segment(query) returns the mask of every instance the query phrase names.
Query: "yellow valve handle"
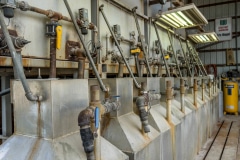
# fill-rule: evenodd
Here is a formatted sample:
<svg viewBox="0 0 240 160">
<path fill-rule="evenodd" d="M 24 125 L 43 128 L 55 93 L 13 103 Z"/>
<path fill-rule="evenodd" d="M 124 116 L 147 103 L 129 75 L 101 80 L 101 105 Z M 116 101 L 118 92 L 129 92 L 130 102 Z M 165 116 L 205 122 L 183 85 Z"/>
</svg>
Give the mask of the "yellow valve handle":
<svg viewBox="0 0 240 160">
<path fill-rule="evenodd" d="M 134 49 L 132 49 L 130 50 L 131 54 L 141 53 L 140 52 L 142 51 L 138 48 Z"/>
<path fill-rule="evenodd" d="M 62 25 L 61 27 L 60 25 L 56 27 L 56 48 L 59 49 L 61 48 L 62 34 Z"/>
</svg>

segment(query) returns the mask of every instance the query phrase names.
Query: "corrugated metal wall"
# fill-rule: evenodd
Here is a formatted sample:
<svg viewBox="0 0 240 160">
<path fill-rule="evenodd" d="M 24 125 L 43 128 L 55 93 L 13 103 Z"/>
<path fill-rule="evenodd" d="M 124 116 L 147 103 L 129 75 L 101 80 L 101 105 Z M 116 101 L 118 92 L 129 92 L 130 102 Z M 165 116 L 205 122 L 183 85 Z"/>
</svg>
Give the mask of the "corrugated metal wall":
<svg viewBox="0 0 240 160">
<path fill-rule="evenodd" d="M 229 17 L 234 17 L 235 15 L 235 3 L 229 3 L 231 4 L 226 4 L 208 7 L 199 8 L 199 9 L 208 20 L 211 19 Z M 216 52 L 201 52 L 199 53 L 200 57 L 205 65 L 208 64 L 215 64 L 219 65 L 226 64 L 226 51 L 220 51 Z M 223 42 L 212 46 L 204 49 L 208 50 L 222 49 L 231 48 L 236 48 L 235 41 L 235 39 L 231 39 L 233 40 Z M 222 2 L 226 2 L 228 0 L 193 0 L 193 4 L 194 2 L 196 6 L 198 6 L 210 4 Z M 230 70 L 230 69 L 234 69 L 237 67 L 235 66 L 218 66 L 217 69 L 217 74 L 220 75 L 224 72 L 226 72 Z M 205 31 L 215 31 L 215 21 L 210 21 L 208 25 L 204 27 Z M 236 32 L 235 25 L 235 19 L 233 19 L 232 22 L 232 32 Z M 239 11 L 240 6 L 240 2 L 238 0 L 237 5 L 237 15 L 240 16 L 240 9 Z M 238 18 L 238 23 L 237 32 L 240 32 L 240 18 Z M 240 61 L 240 49 L 238 52 L 238 64 Z M 240 45 L 240 37 L 238 37 L 238 49 Z M 200 47 L 205 45 L 198 45 L 195 47 Z M 236 60 L 235 52 L 234 50 L 235 62 Z"/>
</svg>

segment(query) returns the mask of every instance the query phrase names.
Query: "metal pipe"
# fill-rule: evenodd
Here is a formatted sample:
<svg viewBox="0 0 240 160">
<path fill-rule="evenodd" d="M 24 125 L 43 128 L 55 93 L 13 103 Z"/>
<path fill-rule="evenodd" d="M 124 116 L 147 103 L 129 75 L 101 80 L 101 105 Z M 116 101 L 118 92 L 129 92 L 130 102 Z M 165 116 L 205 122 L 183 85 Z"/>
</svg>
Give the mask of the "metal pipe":
<svg viewBox="0 0 240 160">
<path fill-rule="evenodd" d="M 235 18 L 236 16 L 235 21 L 235 32 L 237 35 L 238 31 L 237 33 L 238 25 L 238 17 L 237 19 L 238 12 L 237 14 L 238 7 L 238 3 L 237 5 L 238 0 L 235 0 Z M 236 52 L 235 50 L 236 54 L 235 52 L 236 58 L 236 68 L 238 72 L 238 38 L 235 38 L 235 44 Z"/>
<path fill-rule="evenodd" d="M 1 28 L 6 40 L 13 62 L 14 65 L 14 69 L 17 70 L 18 75 L 22 83 L 25 93 L 25 95 L 29 101 L 38 101 L 42 100 L 42 96 L 37 96 L 33 95 L 32 91 L 31 91 L 26 79 L 23 69 L 23 68 L 20 61 L 22 59 L 18 59 L 16 58 L 16 54 L 17 54 L 13 44 L 5 23 L 3 13 L 2 15 L 2 11 L 0 11 L 0 22 Z"/>
<path fill-rule="evenodd" d="M 190 49 L 189 44 L 188 46 L 188 42 L 186 42 L 187 48 L 189 52 L 189 56 L 190 54 L 193 58 L 193 59 L 197 65 L 199 69 L 199 70 L 203 75 L 203 72 L 199 64 L 195 58 L 194 55 Z M 198 74 L 199 76 L 201 75 L 199 74 Z"/>
<path fill-rule="evenodd" d="M 136 9 L 139 8 L 137 6 L 132 9 L 132 10 L 135 21 L 139 36 L 141 44 L 141 45 L 143 52 L 145 60 L 147 65 L 147 69 L 150 76 L 151 78 L 152 76 L 152 75 L 149 63 L 147 57 L 145 46 L 142 36 L 140 28 L 137 17 L 136 13 Z"/>
<path fill-rule="evenodd" d="M 10 88 L 9 88 L 7 89 L 6 89 L 0 92 L 0 97 L 6 95 L 10 93 Z"/>
<path fill-rule="evenodd" d="M 51 37 L 50 40 L 50 67 L 49 78 L 56 78 L 56 38 Z"/>
<path fill-rule="evenodd" d="M 169 39 L 172 49 L 175 61 L 176 61 L 176 64 L 179 72 L 180 78 L 182 78 L 182 74 L 180 68 L 176 55 L 173 45 L 173 43 L 171 39 L 170 33 L 168 30 L 168 35 Z"/>
<path fill-rule="evenodd" d="M 67 17 L 62 15 L 61 13 L 54 11 L 50 10 L 46 10 L 35 7 L 28 4 L 28 2 L 22 1 L 18 2 L 17 1 L 17 6 L 20 10 L 25 11 L 30 11 L 41 14 L 45 15 L 51 19 L 60 20 L 69 21 L 67 22 L 72 22 L 72 20 L 71 19 Z"/>
<path fill-rule="evenodd" d="M 123 63 L 119 63 L 118 74 L 117 78 L 118 77 L 119 78 L 123 78 L 123 72 L 124 64 Z"/>
<path fill-rule="evenodd" d="M 194 88 L 193 86 L 194 92 L 194 102 L 193 103 L 196 108 L 198 107 L 197 104 L 197 94 L 198 88 L 197 83 L 197 79 L 194 79 Z"/>
<path fill-rule="evenodd" d="M 185 94 L 185 81 L 182 79 L 180 79 L 180 94 L 181 106 L 181 110 L 184 114 L 185 112 L 185 96 L 184 98 Z"/>
<path fill-rule="evenodd" d="M 162 73 L 162 66 L 163 65 L 159 64 L 158 65 L 157 77 L 161 77 Z"/>
<path fill-rule="evenodd" d="M 91 120 L 95 119 L 94 118 L 94 116 L 93 109 L 92 109 L 88 107 L 89 108 L 87 108 L 79 113 L 78 118 L 78 124 L 80 127 L 80 134 L 82 141 L 83 146 L 87 157 L 87 160 L 95 160 L 94 147 L 94 140 L 93 133 L 90 127 L 91 125 Z"/>
<path fill-rule="evenodd" d="M 84 49 L 86 53 L 86 55 L 92 67 L 96 77 L 100 85 L 101 89 L 105 92 L 107 92 L 107 90 L 100 77 L 95 65 L 93 60 L 89 51 L 81 34 L 81 32 L 78 26 L 76 20 L 75 22 L 74 17 L 70 7 L 67 1 L 68 0 L 63 0 L 65 4 L 71 18 L 75 28 L 82 44 Z"/>
<path fill-rule="evenodd" d="M 187 69 L 189 74 L 190 77 L 191 75 L 190 66 L 188 60 L 188 58 L 185 53 L 183 47 L 182 42 L 180 37 L 179 35 L 179 40 L 182 51 L 183 54 L 187 65 Z"/>
<path fill-rule="evenodd" d="M 166 104 L 167 108 L 166 112 L 167 110 L 166 117 L 168 122 L 171 123 L 172 122 L 171 115 L 171 107 L 172 93 L 172 86 L 171 81 L 167 81 L 166 84 L 167 85 L 166 90 Z"/>
<path fill-rule="evenodd" d="M 169 68 L 165 58 L 164 53 L 162 47 L 162 46 L 158 32 L 156 25 L 156 24 L 154 21 L 153 23 L 157 37 L 158 41 L 159 45 L 158 43 L 158 48 L 161 53 L 162 59 L 163 59 L 166 71 L 168 77 L 170 77 Z"/>
<path fill-rule="evenodd" d="M 202 79 L 202 100 L 204 103 L 205 99 L 204 94 L 205 86 L 204 79 Z"/>
<path fill-rule="evenodd" d="M 140 77 L 143 77 L 144 67 L 144 63 L 141 59 L 140 64 L 140 74 L 139 72 Z"/>
<path fill-rule="evenodd" d="M 210 78 L 208 83 L 209 91 L 209 96 L 211 99 L 211 84 L 212 86 L 211 82 L 212 83 Z"/>
<path fill-rule="evenodd" d="M 78 67 L 78 79 L 84 79 L 85 64 L 85 59 L 83 58 L 79 58 Z"/>
<path fill-rule="evenodd" d="M 140 74 L 140 68 L 139 63 L 138 54 L 136 54 L 134 55 L 136 67 L 138 76 L 139 77 L 143 76 Z"/>
<path fill-rule="evenodd" d="M 206 77 L 208 75 L 206 70 L 200 58 L 195 49 L 194 50 L 195 54 L 198 60 L 199 61 L 203 71 L 204 71 Z"/>
<path fill-rule="evenodd" d="M 112 36 L 114 39 L 115 44 L 116 44 L 119 51 L 126 66 L 131 76 L 132 77 L 136 87 L 139 88 L 141 87 L 138 83 L 133 74 L 128 63 L 127 62 L 122 52 L 123 52 L 122 49 L 119 44 L 115 36 L 115 35 L 112 30 L 103 10 L 104 5 L 102 4 L 99 8 L 100 12 L 101 12 L 106 23 Z M 67 0 L 63 0 L 65 1 Z"/>
</svg>

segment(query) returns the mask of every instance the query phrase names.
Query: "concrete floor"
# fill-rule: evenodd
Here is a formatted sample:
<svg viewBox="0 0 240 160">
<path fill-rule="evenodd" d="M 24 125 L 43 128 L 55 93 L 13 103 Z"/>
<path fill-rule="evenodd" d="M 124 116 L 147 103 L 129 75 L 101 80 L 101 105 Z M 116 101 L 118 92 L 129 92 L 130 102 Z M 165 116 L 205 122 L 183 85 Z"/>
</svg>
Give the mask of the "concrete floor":
<svg viewBox="0 0 240 160">
<path fill-rule="evenodd" d="M 214 131 L 212 137 L 208 139 L 208 140 L 203 147 L 196 157 L 195 160 L 240 160 L 240 116 L 230 115 L 226 115 L 221 118 L 216 126 L 215 125 Z"/>
</svg>

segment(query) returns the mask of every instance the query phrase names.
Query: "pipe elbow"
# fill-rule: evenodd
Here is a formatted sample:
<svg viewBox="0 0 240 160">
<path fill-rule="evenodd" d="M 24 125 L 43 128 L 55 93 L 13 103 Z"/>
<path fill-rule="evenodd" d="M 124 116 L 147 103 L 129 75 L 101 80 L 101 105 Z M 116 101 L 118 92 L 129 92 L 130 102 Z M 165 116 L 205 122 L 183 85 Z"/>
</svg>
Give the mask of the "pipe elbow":
<svg viewBox="0 0 240 160">
<path fill-rule="evenodd" d="M 42 96 L 36 96 L 32 94 L 34 93 L 30 92 L 27 92 L 25 95 L 28 100 L 31 101 L 41 101 L 42 100 Z"/>
<path fill-rule="evenodd" d="M 137 98 L 136 101 L 136 105 L 139 111 L 140 120 L 141 120 L 144 131 L 146 133 L 150 132 L 150 127 L 148 123 L 148 113 L 145 109 L 145 100 L 144 96 L 141 96 Z"/>
</svg>

